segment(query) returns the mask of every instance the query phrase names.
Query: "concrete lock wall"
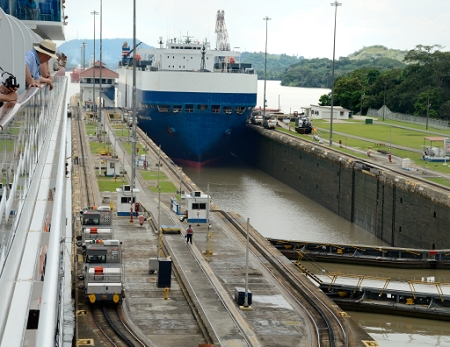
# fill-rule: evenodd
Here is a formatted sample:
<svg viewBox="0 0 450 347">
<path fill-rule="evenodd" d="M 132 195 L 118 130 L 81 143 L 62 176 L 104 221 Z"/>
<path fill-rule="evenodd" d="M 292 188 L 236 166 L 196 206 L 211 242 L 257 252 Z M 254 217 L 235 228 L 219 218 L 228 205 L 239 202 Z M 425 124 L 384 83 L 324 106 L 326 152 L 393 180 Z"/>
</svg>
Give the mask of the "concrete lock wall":
<svg viewBox="0 0 450 347">
<path fill-rule="evenodd" d="M 365 229 L 393 246 L 431 249 L 434 243 L 436 248 L 450 248 L 450 238 L 446 237 L 450 218 L 450 196 L 447 192 L 421 182 L 414 181 L 398 173 L 381 169 L 367 162 L 360 161 L 312 142 L 293 139 L 283 134 L 255 127 L 246 130 L 238 151 L 245 159 L 260 169 L 344 218 Z"/>
</svg>

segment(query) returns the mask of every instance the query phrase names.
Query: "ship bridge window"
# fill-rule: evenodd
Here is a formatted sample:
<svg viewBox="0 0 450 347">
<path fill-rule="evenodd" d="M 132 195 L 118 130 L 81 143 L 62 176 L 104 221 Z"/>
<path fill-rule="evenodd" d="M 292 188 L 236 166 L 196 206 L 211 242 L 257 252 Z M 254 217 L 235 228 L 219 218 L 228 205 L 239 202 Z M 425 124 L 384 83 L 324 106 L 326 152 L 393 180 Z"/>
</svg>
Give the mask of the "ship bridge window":
<svg viewBox="0 0 450 347">
<path fill-rule="evenodd" d="M 228 106 L 224 106 L 223 111 L 225 114 L 231 114 L 232 112 L 232 107 Z"/>
<path fill-rule="evenodd" d="M 161 112 L 169 112 L 170 110 L 170 105 L 157 105 L 158 111 Z"/>
<path fill-rule="evenodd" d="M 201 104 L 197 105 L 197 108 L 199 112 L 203 112 L 208 109 L 208 105 L 204 104 Z"/>
<path fill-rule="evenodd" d="M 211 108 L 211 112 L 214 113 L 220 113 L 220 105 L 212 105 Z"/>
<path fill-rule="evenodd" d="M 194 105 L 192 104 L 186 104 L 185 107 L 185 112 L 190 113 L 194 112 Z"/>
<path fill-rule="evenodd" d="M 173 108 L 173 113 L 181 112 L 182 110 L 182 105 L 174 105 Z"/>
<path fill-rule="evenodd" d="M 235 113 L 238 114 L 243 114 L 245 110 L 245 107 L 238 106 L 236 107 L 235 108 Z"/>
</svg>

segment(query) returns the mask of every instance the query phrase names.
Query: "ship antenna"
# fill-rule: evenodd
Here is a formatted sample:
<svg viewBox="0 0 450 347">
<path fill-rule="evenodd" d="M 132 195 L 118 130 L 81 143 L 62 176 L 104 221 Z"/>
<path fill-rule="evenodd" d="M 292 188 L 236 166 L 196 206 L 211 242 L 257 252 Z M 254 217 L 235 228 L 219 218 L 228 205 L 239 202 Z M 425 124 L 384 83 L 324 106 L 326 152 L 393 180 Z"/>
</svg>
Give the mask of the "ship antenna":
<svg viewBox="0 0 450 347">
<path fill-rule="evenodd" d="M 188 43 L 192 43 L 191 42 L 190 38 L 193 38 L 193 36 L 189 36 L 187 32 L 187 36 L 182 36 L 186 38 L 185 43 L 190 44 Z"/>
</svg>

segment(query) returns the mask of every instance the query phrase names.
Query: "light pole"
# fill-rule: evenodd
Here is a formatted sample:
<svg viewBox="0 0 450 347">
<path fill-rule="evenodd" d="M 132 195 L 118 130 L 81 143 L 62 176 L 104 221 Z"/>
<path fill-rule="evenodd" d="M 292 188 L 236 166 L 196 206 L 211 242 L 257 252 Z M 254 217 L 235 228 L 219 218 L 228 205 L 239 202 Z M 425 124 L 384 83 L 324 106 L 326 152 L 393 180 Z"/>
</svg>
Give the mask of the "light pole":
<svg viewBox="0 0 450 347">
<path fill-rule="evenodd" d="M 427 99 L 427 105 L 426 120 L 426 130 L 428 130 L 428 126 L 429 108 L 431 105 L 429 102 L 429 94 L 428 92 Z"/>
<path fill-rule="evenodd" d="M 90 14 L 94 16 L 94 50 L 93 69 L 93 111 L 95 115 L 95 66 L 96 52 L 95 48 L 96 44 L 95 30 L 96 29 L 95 22 L 95 16 L 99 14 L 100 13 L 94 10 L 94 11 Z"/>
<path fill-rule="evenodd" d="M 132 100 L 132 133 L 133 137 L 132 142 L 132 187 L 135 188 L 135 178 L 136 170 L 135 166 L 136 162 L 136 107 L 137 109 L 136 100 L 136 42 L 136 0 L 133 0 L 133 50 L 134 54 L 133 63 L 133 77 Z"/>
<path fill-rule="evenodd" d="M 362 116 L 362 107 L 363 99 L 365 95 L 366 94 L 362 92 L 361 95 L 360 110 L 360 116 Z"/>
<path fill-rule="evenodd" d="M 81 45 L 81 68 L 83 72 L 85 69 L 85 48 L 87 44 L 86 42 L 82 42 Z M 80 99 L 83 106 L 84 104 L 84 97 L 83 88 L 80 88 Z"/>
<path fill-rule="evenodd" d="M 100 69 L 99 94 L 99 113 L 100 133 L 100 140 L 102 137 L 102 130 L 103 126 L 102 121 L 102 15 L 102 0 L 100 0 Z"/>
<path fill-rule="evenodd" d="M 333 50 L 332 71 L 331 92 L 331 104 L 330 125 L 330 132 L 329 145 L 332 146 L 332 132 L 333 120 L 334 88 L 334 76 L 335 56 L 335 51 L 336 31 L 337 7 L 342 5 L 342 3 L 339 3 L 337 0 L 333 3 L 330 5 L 335 7 L 335 16 L 334 31 Z"/>
<path fill-rule="evenodd" d="M 386 102 L 386 81 L 384 84 L 384 94 L 383 109 L 383 121 L 385 120 L 385 116 Z"/>
<path fill-rule="evenodd" d="M 81 67 L 83 71 L 85 68 L 85 48 L 87 44 L 86 42 L 82 42 L 81 45 Z"/>
<path fill-rule="evenodd" d="M 247 226 L 246 245 L 246 265 L 245 284 L 245 289 L 244 308 L 249 309 L 250 309 L 250 307 L 248 297 L 249 290 L 248 287 L 248 273 L 249 251 L 249 218 L 247 218 Z"/>
<path fill-rule="evenodd" d="M 268 21 L 272 19 L 267 16 L 266 17 L 262 19 L 266 21 L 266 28 L 265 47 L 265 55 L 264 74 L 264 92 L 263 99 L 264 97 L 263 104 L 263 119 L 265 118 L 266 100 L 266 79 L 267 61 L 267 37 Z"/>
</svg>

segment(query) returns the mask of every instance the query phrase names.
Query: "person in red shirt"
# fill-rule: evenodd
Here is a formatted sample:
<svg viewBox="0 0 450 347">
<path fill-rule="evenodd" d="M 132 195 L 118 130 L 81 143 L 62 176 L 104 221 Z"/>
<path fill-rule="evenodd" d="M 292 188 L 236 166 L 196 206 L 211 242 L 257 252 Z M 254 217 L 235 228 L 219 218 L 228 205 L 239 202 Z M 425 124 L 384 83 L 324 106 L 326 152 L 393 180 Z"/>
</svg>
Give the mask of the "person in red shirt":
<svg viewBox="0 0 450 347">
<path fill-rule="evenodd" d="M 186 242 L 189 243 L 189 241 L 192 245 L 193 232 L 193 229 L 192 228 L 190 224 L 186 231 Z"/>
</svg>

